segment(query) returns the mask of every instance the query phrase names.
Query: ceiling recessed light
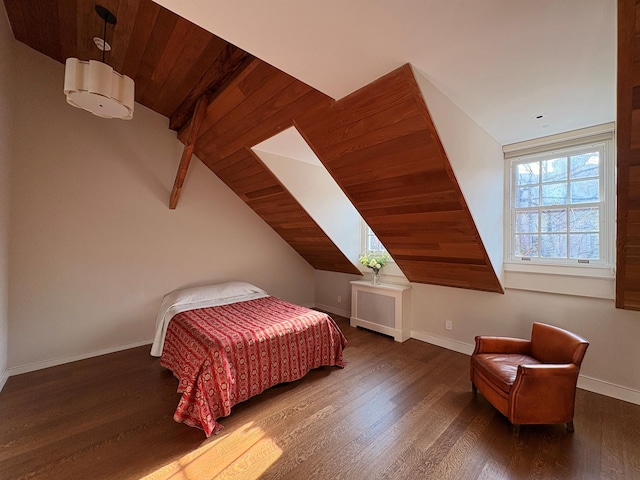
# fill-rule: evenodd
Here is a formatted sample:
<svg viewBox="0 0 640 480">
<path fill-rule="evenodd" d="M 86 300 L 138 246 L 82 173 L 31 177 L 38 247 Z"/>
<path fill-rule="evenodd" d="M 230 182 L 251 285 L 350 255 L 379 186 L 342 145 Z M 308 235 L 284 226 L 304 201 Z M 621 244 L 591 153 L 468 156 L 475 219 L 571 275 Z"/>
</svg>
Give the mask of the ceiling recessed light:
<svg viewBox="0 0 640 480">
<path fill-rule="evenodd" d="M 102 51 L 107 51 L 105 52 L 111 51 L 111 48 L 110 44 L 103 39 L 98 37 L 93 37 L 93 40 L 97 47 Z"/>
</svg>

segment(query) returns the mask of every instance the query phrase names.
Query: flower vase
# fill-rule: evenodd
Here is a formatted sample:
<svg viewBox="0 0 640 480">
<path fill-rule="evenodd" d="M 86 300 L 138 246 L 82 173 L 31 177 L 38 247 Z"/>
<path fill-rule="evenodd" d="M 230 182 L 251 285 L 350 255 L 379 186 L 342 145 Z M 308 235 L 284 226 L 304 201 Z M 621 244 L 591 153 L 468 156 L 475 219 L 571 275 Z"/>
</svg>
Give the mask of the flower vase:
<svg viewBox="0 0 640 480">
<path fill-rule="evenodd" d="M 378 285 L 380 284 L 379 275 L 379 269 L 374 269 L 372 270 L 372 274 L 371 281 L 372 285 Z"/>
</svg>

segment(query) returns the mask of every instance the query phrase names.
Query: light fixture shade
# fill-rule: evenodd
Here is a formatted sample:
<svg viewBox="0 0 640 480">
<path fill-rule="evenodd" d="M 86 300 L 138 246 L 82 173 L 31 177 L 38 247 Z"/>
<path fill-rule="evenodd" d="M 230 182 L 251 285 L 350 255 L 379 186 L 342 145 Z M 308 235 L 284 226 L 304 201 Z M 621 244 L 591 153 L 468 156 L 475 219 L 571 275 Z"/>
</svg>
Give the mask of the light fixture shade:
<svg viewBox="0 0 640 480">
<path fill-rule="evenodd" d="M 134 110 L 134 83 L 131 78 L 114 71 L 110 66 L 99 61 L 81 61 L 76 58 L 68 58 L 66 62 L 65 71 L 64 92 L 70 105 L 87 110 L 95 115 L 106 118 L 132 119 Z"/>
</svg>

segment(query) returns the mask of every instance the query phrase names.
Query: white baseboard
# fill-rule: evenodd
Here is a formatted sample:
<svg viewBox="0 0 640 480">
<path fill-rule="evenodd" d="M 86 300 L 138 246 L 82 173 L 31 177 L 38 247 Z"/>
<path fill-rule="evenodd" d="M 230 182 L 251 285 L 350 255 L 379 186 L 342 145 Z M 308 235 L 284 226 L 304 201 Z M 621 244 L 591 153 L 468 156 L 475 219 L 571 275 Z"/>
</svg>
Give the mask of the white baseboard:
<svg viewBox="0 0 640 480">
<path fill-rule="evenodd" d="M 9 375 L 8 371 L 6 369 L 0 376 L 0 392 L 1 392 L 8 379 Z"/>
<path fill-rule="evenodd" d="M 134 343 L 100 350 L 66 357 L 62 357 L 55 359 L 38 362 L 10 368 L 6 372 L 7 376 L 13 376 L 38 370 L 51 367 L 99 356 L 145 345 L 151 345 L 154 340 L 148 340 Z"/>
<path fill-rule="evenodd" d="M 611 397 L 631 403 L 640 405 L 640 391 L 601 380 L 586 376 L 580 374 L 578 380 L 578 388 Z"/>
<path fill-rule="evenodd" d="M 445 348 L 451 350 L 468 355 L 472 354 L 475 347 L 476 346 L 447 338 L 421 332 L 411 331 L 411 337 L 421 341 Z"/>
<path fill-rule="evenodd" d="M 578 388 L 607 396 L 628 402 L 640 405 L 640 391 L 601 380 L 590 377 L 580 374 L 577 383 Z M 425 342 L 451 350 L 468 355 L 472 355 L 475 345 L 421 332 L 411 331 L 411 337 Z"/>
<path fill-rule="evenodd" d="M 348 318 L 351 316 L 351 310 L 349 309 L 350 310 L 339 309 L 332 306 L 321 304 L 316 303 L 315 308 Z"/>
</svg>

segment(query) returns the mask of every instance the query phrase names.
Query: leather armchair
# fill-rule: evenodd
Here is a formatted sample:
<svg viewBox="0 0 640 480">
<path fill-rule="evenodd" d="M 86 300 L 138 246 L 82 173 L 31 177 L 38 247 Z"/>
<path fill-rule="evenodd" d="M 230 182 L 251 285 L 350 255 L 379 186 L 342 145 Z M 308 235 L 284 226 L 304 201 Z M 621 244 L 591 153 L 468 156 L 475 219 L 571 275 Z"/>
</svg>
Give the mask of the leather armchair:
<svg viewBox="0 0 640 480">
<path fill-rule="evenodd" d="M 576 387 L 580 366 L 588 346 L 588 341 L 568 331 L 546 324 L 535 322 L 532 328 L 531 340 L 503 337 L 477 336 L 475 349 L 470 361 L 470 376 L 474 394 L 479 390 L 487 400 L 513 424 L 513 433 L 518 436 L 520 424 L 547 424 L 564 423 L 569 433 L 574 431 L 573 423 Z"/>
</svg>

